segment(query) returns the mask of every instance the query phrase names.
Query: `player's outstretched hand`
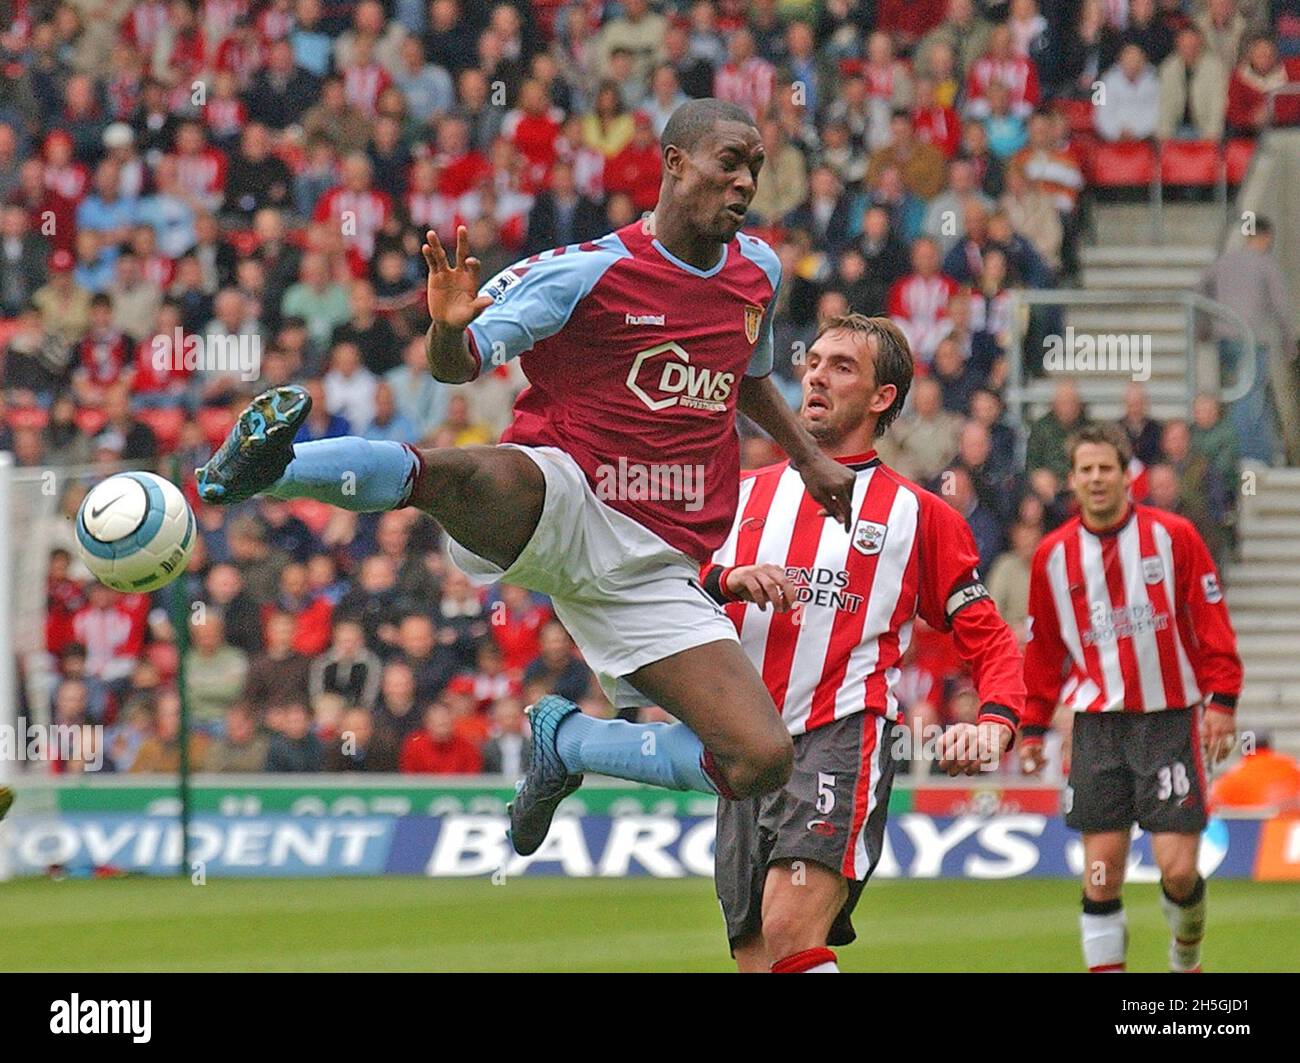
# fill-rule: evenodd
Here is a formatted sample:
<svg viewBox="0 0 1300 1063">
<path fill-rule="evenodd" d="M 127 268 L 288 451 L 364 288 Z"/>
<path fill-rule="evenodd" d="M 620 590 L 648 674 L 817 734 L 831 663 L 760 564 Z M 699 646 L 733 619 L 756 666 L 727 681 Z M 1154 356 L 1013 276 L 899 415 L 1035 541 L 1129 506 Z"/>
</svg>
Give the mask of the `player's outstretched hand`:
<svg viewBox="0 0 1300 1063">
<path fill-rule="evenodd" d="M 769 603 L 776 612 L 785 612 L 791 609 L 795 603 L 795 590 L 781 567 L 773 564 L 736 566 L 727 572 L 724 591 L 733 598 L 755 604 L 765 611 Z"/>
<path fill-rule="evenodd" d="M 422 252 L 429 270 L 427 289 L 428 308 L 433 324 L 463 330 L 493 301 L 489 295 L 477 295 L 480 285 L 480 261 L 468 254 L 468 230 L 462 225 L 457 227 L 455 263 L 450 263 L 436 233 L 432 230 L 427 231 Z"/>
<path fill-rule="evenodd" d="M 969 723 L 958 723 L 944 731 L 940 738 L 938 747 L 940 767 L 951 776 L 964 775 L 973 775 L 996 769 L 1012 738 L 1010 727 L 994 723 L 973 724 Z"/>
<path fill-rule="evenodd" d="M 856 474 L 846 466 L 818 451 L 798 470 L 811 497 L 820 504 L 825 515 L 832 517 L 849 531 L 852 513 L 852 500 Z"/>
<path fill-rule="evenodd" d="M 1235 743 L 1236 738 L 1235 717 L 1233 713 L 1210 707 L 1206 709 L 1204 715 L 1202 740 L 1207 763 L 1213 766 L 1227 757 Z"/>
</svg>

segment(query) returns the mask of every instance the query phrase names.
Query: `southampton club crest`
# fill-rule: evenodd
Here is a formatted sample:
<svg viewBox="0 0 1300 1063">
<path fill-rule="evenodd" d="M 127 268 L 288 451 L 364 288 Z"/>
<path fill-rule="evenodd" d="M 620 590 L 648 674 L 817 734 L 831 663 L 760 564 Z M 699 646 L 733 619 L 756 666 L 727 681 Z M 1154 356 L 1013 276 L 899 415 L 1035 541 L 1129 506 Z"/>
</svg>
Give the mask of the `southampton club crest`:
<svg viewBox="0 0 1300 1063">
<path fill-rule="evenodd" d="M 1158 555 L 1141 558 L 1141 563 L 1144 582 L 1148 585 L 1155 585 L 1163 580 L 1164 572 L 1162 560 Z"/>
<path fill-rule="evenodd" d="M 853 532 L 852 543 L 854 549 L 867 556 L 879 554 L 882 550 L 887 530 L 886 524 L 863 520 L 858 520 Z"/>
<path fill-rule="evenodd" d="M 756 343 L 759 337 L 763 310 L 760 306 L 749 304 L 744 307 L 744 319 L 745 333 L 748 341 L 751 345 Z"/>
</svg>

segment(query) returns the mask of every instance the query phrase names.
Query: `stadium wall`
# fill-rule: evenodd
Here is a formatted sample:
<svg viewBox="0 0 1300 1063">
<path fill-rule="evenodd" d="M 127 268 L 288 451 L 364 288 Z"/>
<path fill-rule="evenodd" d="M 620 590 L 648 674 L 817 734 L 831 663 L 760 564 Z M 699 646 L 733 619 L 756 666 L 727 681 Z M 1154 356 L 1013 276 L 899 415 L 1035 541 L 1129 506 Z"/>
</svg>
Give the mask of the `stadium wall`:
<svg viewBox="0 0 1300 1063">
<path fill-rule="evenodd" d="M 504 807 L 512 791 L 492 784 L 436 785 L 367 780 L 359 783 L 313 779 L 269 784 L 264 778 L 209 780 L 195 786 L 189 874 L 218 877 L 422 875 L 432 877 L 492 877 L 495 882 L 517 876 L 621 877 L 640 876 L 671 878 L 712 875 L 714 824 L 709 798 L 620 786 L 589 786 L 565 808 L 546 844 L 531 858 L 517 858 L 508 848 Z M 891 802 L 885 850 L 875 875 L 881 878 L 994 880 L 1025 877 L 1076 878 L 1083 870 L 1080 839 L 1061 822 L 1056 788 L 919 786 L 897 788 Z M 0 835 L 7 859 L 17 875 L 177 874 L 181 838 L 174 784 L 162 778 L 107 785 L 43 783 L 27 790 Z M 1203 835 L 1201 870 L 1208 877 L 1300 881 L 1300 815 L 1215 819 Z M 1158 880 L 1148 837 L 1136 833 L 1128 878 L 1132 881 Z"/>
</svg>

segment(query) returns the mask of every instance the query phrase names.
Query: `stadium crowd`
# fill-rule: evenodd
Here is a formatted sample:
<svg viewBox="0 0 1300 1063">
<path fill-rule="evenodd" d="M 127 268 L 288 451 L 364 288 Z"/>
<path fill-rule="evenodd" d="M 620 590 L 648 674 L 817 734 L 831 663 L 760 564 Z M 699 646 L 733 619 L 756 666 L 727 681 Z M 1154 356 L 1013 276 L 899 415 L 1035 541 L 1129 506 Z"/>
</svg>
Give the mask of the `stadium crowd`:
<svg viewBox="0 0 1300 1063">
<path fill-rule="evenodd" d="M 54 721 L 108 724 L 108 764 L 116 771 L 173 771 L 178 761 L 177 637 L 160 599 L 120 595 L 91 582 L 72 554 L 69 520 L 90 482 L 123 464 L 189 472 L 221 441 L 244 401 L 267 386 L 300 381 L 315 400 L 300 440 L 348 434 L 446 447 L 494 441 L 524 380 L 517 365 L 498 367 L 470 386 L 449 388 L 429 377 L 424 354 L 424 231 L 450 241 L 462 223 L 487 277 L 521 257 L 627 225 L 655 204 L 660 178 L 659 132 L 687 97 L 713 95 L 744 105 L 757 119 L 768 157 L 747 226 L 778 249 L 784 270 L 776 321 L 777 378 L 791 401 L 818 321 L 847 310 L 890 314 L 908 332 L 919 373 L 906 412 L 879 448 L 887 463 L 942 494 L 972 525 L 987 581 L 1005 617 L 1023 630 L 1029 559 L 1041 536 L 1069 515 L 1063 439 L 1088 416 L 1072 384 L 1060 383 L 1050 411 L 1026 427 L 1008 422 L 1003 405 L 1012 289 L 1055 286 L 1074 277 L 1086 227 L 1087 140 L 1243 136 L 1297 116 L 1264 103 L 1300 60 L 1300 15 L 1293 3 L 1160 0 L 1049 2 L 786 0 L 460 3 L 455 0 L 7 0 L 0 58 L 0 443 L 22 467 L 84 470 L 61 481 L 60 516 L 49 528 L 47 648 L 56 665 Z M 362 516 L 265 498 L 228 510 L 192 501 L 201 529 L 184 588 L 196 606 L 183 670 L 194 721 L 193 764 L 212 771 L 516 772 L 526 751 L 525 703 L 548 690 L 612 713 L 544 600 L 513 587 L 481 592 L 445 561 L 439 528 L 414 511 Z M 1230 555 L 1240 439 L 1212 396 L 1199 397 L 1186 420 L 1155 423 L 1135 383 L 1122 422 L 1135 448 L 1135 495 L 1190 516 L 1221 560 Z M 975 699 L 944 636 L 919 630 L 898 693 L 923 719 L 964 719 Z M 747 468 L 780 459 L 771 443 L 741 425 Z M 1069 116 L 1101 83 L 1107 91 L 1085 134 Z"/>
</svg>

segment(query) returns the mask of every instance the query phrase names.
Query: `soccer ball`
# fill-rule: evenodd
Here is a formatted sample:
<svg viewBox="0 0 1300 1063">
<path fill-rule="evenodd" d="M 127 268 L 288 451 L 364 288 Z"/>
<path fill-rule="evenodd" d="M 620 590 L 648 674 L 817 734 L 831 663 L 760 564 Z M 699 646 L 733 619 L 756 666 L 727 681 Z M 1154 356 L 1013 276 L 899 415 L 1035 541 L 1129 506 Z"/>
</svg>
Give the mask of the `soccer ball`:
<svg viewBox="0 0 1300 1063">
<path fill-rule="evenodd" d="M 150 592 L 168 584 L 184 570 L 195 543 L 195 518 L 181 491 L 164 478 L 148 472 L 128 472 L 112 476 L 95 486 L 85 497 L 76 516 L 76 540 L 80 557 L 99 582 L 121 592 Z"/>
</svg>

